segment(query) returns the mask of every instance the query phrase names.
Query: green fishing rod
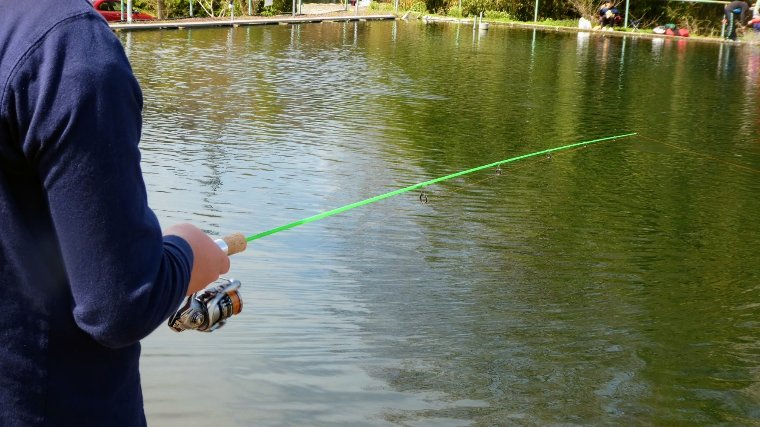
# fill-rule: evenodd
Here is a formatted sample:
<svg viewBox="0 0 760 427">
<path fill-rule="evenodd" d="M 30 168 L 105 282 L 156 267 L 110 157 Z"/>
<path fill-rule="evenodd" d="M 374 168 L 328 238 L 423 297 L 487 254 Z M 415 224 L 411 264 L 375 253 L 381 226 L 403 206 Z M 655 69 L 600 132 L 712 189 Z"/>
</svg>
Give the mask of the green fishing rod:
<svg viewBox="0 0 760 427">
<path fill-rule="evenodd" d="M 177 311 L 169 320 L 168 325 L 173 331 L 195 330 L 205 332 L 211 332 L 223 326 L 228 318 L 241 312 L 243 306 L 239 290 L 241 285 L 239 280 L 219 278 L 220 280 L 186 298 Z M 636 133 L 625 134 L 595 139 L 534 152 L 491 163 L 440 177 L 392 191 L 327 211 L 247 237 L 240 233 L 229 235 L 216 241 L 220 248 L 229 255 L 245 251 L 248 241 L 253 241 L 295 227 L 335 215 L 394 196 L 454 178 L 519 160 L 592 144 L 636 135 Z"/>
<path fill-rule="evenodd" d="M 276 233 L 332 216 L 394 196 L 429 186 L 433 184 L 501 165 L 533 157 L 601 142 L 614 140 L 636 135 L 636 132 L 600 138 L 542 150 L 502 160 L 443 176 L 395 190 L 330 210 L 258 233 L 246 237 L 239 232 L 216 241 L 230 255 L 245 250 L 247 243 Z"/>
</svg>

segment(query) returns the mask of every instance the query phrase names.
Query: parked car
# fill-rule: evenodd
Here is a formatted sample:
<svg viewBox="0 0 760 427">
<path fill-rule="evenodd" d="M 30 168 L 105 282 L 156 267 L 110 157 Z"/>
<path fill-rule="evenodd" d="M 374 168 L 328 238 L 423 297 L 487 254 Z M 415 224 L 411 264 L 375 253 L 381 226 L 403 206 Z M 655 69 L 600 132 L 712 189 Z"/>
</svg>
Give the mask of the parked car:
<svg viewBox="0 0 760 427">
<path fill-rule="evenodd" d="M 108 21 L 122 21 L 121 6 L 120 0 L 94 0 L 92 3 L 94 8 Z M 132 12 L 132 16 L 133 20 L 154 20 L 154 17 L 138 10 L 133 7 Z M 126 0 L 124 0 L 124 20 L 126 20 Z"/>
</svg>

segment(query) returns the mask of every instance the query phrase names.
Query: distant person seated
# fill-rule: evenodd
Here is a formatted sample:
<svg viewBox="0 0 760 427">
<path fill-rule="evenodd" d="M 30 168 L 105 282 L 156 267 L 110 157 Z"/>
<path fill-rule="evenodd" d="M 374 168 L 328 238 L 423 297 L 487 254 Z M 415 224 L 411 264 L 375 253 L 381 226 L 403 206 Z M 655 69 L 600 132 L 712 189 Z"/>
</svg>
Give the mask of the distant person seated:
<svg viewBox="0 0 760 427">
<path fill-rule="evenodd" d="M 726 24 L 726 38 L 732 40 L 736 40 L 737 34 L 737 28 L 739 25 L 746 26 L 750 18 L 749 12 L 749 5 L 744 1 L 737 0 L 731 2 L 724 7 L 724 13 L 725 17 L 723 22 Z"/>
<path fill-rule="evenodd" d="M 752 17 L 747 24 L 747 27 L 754 29 L 755 32 L 760 32 L 760 0 L 754 3 L 751 7 Z"/>
<path fill-rule="evenodd" d="M 600 23 L 602 30 L 609 29 L 607 30 L 612 31 L 614 26 L 620 21 L 617 8 L 614 7 L 612 1 L 609 0 L 602 4 L 599 10 L 599 15 Z"/>
<path fill-rule="evenodd" d="M 760 32 L 760 16 L 756 17 L 754 17 L 749 21 L 748 26 L 752 28 L 755 32 Z"/>
</svg>

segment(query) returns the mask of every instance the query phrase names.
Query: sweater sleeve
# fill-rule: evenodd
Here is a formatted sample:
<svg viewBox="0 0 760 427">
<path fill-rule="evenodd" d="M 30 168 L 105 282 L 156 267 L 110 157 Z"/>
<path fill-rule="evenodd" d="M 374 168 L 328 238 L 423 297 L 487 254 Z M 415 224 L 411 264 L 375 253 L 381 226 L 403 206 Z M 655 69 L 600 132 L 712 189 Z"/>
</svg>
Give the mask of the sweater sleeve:
<svg viewBox="0 0 760 427">
<path fill-rule="evenodd" d="M 148 335 L 176 309 L 187 289 L 193 260 L 191 247 L 179 237 L 162 238 L 158 221 L 148 206 L 146 191 L 140 167 L 140 154 L 137 146 L 141 132 L 142 94 L 121 45 L 102 19 L 92 12 L 68 18 L 43 35 L 17 65 L 12 76 L 9 99 L 19 124 L 17 131 L 24 155 L 36 170 L 47 197 L 51 217 L 71 288 L 73 316 L 78 326 L 103 345 L 115 348 L 131 345 Z"/>
</svg>

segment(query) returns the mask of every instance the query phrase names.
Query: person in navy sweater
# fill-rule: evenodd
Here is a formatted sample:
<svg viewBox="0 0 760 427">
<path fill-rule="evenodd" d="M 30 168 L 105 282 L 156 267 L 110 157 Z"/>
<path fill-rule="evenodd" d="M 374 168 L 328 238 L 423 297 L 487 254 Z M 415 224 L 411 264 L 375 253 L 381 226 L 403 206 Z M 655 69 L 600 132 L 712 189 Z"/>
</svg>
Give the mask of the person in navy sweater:
<svg viewBox="0 0 760 427">
<path fill-rule="evenodd" d="M 120 42 L 87 0 L 0 1 L 0 426 L 145 426 L 139 373 L 140 341 L 177 310 L 182 298 L 205 287 L 229 269 L 229 259 L 212 239 L 191 224 L 180 224 L 162 231 L 148 205 L 138 149 L 141 127 L 142 94 Z"/>
</svg>

